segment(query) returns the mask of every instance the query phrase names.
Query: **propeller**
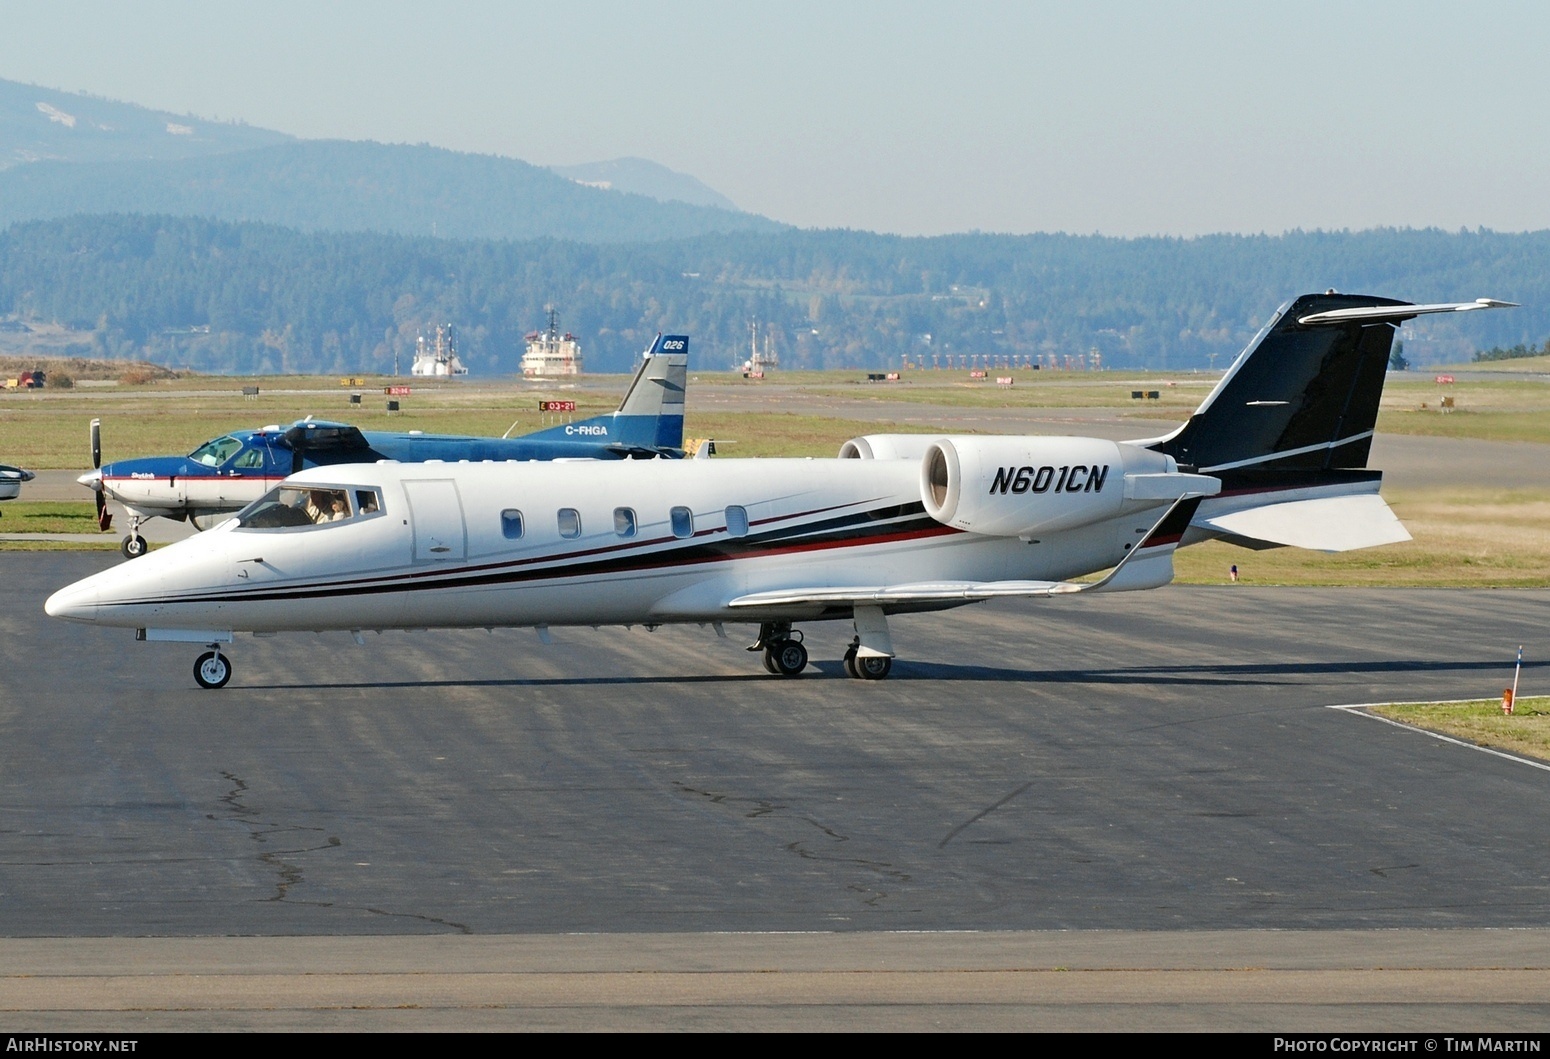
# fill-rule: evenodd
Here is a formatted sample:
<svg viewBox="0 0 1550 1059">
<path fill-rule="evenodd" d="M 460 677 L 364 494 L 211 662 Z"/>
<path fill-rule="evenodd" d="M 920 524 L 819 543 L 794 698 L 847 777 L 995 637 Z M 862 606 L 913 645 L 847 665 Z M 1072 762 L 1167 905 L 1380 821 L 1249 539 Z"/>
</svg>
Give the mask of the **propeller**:
<svg viewBox="0 0 1550 1059">
<path fill-rule="evenodd" d="M 100 419 L 95 418 L 90 421 L 90 445 L 92 465 L 97 474 L 94 487 L 97 519 L 100 531 L 106 532 L 111 529 L 113 515 L 108 512 L 106 499 L 100 476 L 101 462 L 101 451 Z"/>
</svg>

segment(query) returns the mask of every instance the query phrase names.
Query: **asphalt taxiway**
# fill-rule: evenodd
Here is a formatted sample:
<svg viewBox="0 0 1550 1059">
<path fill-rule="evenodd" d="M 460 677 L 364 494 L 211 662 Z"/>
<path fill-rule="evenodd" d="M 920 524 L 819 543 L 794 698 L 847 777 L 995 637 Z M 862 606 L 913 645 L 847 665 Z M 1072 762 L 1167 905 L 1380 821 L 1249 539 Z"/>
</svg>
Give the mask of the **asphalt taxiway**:
<svg viewBox="0 0 1550 1059">
<path fill-rule="evenodd" d="M 1205 588 L 978 606 L 894 620 L 895 675 L 877 684 L 844 678 L 840 624 L 808 627 L 814 667 L 794 681 L 767 677 L 735 629 L 560 629 L 547 647 L 531 631 L 383 633 L 238 639 L 233 683 L 217 693 L 194 687 L 190 645 L 135 643 L 130 632 L 46 620 L 41 603 L 51 590 L 119 558 L 97 553 L 1 553 L 0 625 L 8 663 L 0 704 L 0 1012 L 27 1029 L 239 1026 L 464 1027 L 796 1026 L 1382 1028 L 1542 1029 L 1550 1012 L 1550 772 L 1331 708 L 1346 703 L 1494 696 L 1509 682 L 1516 645 L 1528 643 L 1522 695 L 1550 679 L 1550 592 Z"/>
</svg>

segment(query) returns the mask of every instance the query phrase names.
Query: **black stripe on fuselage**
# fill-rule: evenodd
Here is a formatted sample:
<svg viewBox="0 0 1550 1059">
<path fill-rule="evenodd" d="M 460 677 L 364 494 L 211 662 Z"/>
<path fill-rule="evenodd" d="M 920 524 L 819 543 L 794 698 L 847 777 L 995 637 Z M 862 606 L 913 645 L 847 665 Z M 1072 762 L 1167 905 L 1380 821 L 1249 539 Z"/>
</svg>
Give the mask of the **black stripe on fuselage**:
<svg viewBox="0 0 1550 1059">
<path fill-rule="evenodd" d="M 959 532 L 928 517 L 919 502 L 858 512 L 768 530 L 739 538 L 726 537 L 724 528 L 703 530 L 686 539 L 667 537 L 590 549 L 568 555 L 552 554 L 458 569 L 422 570 L 336 582 L 316 582 L 233 591 L 225 589 L 180 597 L 116 601 L 102 606 L 127 606 L 151 604 L 271 601 L 478 587 L 636 573 L 721 561 L 746 559 L 839 547 L 871 545 Z M 767 523 L 803 517 L 799 515 L 762 520 Z M 828 508 L 802 514 L 820 514 Z M 587 554 L 596 558 L 576 561 Z"/>
</svg>

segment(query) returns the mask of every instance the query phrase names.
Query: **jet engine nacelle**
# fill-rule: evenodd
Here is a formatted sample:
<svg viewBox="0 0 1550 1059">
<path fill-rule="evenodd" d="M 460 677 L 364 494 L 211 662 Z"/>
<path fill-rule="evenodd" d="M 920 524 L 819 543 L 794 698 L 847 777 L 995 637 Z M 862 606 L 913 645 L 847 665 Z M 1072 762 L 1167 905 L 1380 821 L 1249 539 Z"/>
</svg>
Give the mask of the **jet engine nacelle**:
<svg viewBox="0 0 1550 1059">
<path fill-rule="evenodd" d="M 1069 437 L 987 437 L 959 436 L 932 439 L 921 460 L 921 497 L 927 513 L 946 525 L 972 532 L 1000 536 L 1024 536 L 1085 525 L 1171 500 L 1188 493 L 1214 494 L 1221 487 L 1218 479 L 1178 473 L 1174 458 L 1146 449 L 1100 439 Z"/>
<path fill-rule="evenodd" d="M 843 444 L 837 456 L 842 459 L 915 460 L 922 458 L 928 446 L 938 439 L 940 435 L 926 434 L 879 434 L 864 436 L 852 439 Z"/>
</svg>

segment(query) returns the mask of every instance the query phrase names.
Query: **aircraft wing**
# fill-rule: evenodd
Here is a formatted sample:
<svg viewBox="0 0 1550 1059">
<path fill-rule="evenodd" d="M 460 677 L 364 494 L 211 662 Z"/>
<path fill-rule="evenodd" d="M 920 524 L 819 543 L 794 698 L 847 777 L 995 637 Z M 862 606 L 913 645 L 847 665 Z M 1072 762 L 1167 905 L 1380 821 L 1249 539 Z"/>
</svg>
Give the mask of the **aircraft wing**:
<svg viewBox="0 0 1550 1059">
<path fill-rule="evenodd" d="M 888 607 L 919 604 L 983 601 L 993 598 L 1037 598 L 1091 591 L 1123 591 L 1157 587 L 1173 580 L 1172 555 L 1203 498 L 1201 494 L 1189 494 L 1174 501 L 1141 541 L 1106 576 L 1095 582 L 1007 581 L 932 581 L 883 586 L 857 586 L 794 588 L 754 593 L 730 600 L 728 607 L 747 608 L 816 604 Z"/>
</svg>

